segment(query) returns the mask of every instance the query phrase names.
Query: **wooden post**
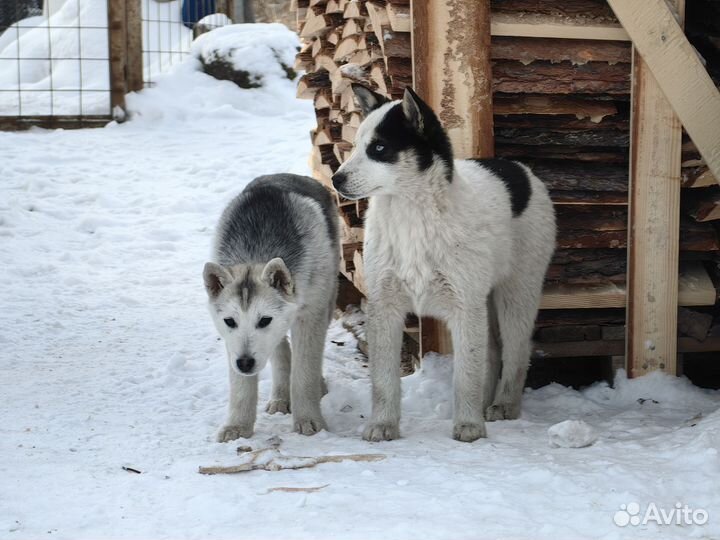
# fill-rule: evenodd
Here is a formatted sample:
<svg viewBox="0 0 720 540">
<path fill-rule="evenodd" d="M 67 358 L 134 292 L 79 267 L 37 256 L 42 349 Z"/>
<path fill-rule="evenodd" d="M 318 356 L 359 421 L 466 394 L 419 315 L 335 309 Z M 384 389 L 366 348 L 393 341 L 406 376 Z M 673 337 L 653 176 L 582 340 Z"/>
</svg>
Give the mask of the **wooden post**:
<svg viewBox="0 0 720 540">
<path fill-rule="evenodd" d="M 492 76 L 490 60 L 490 0 L 457 0 L 450 2 L 442 0 L 413 0 L 411 8 L 413 79 L 415 91 L 434 109 L 452 141 L 455 158 L 492 157 L 494 153 L 492 94 Z M 452 349 L 452 341 L 447 330 L 441 325 L 430 319 L 423 319 L 421 323 L 421 356 L 430 350 L 448 354 Z"/>
<path fill-rule="evenodd" d="M 677 330 L 681 149 L 681 125 L 647 64 L 634 48 L 633 53 L 633 85 L 632 89 L 629 212 L 627 325 L 626 354 L 629 376 L 634 377 L 659 369 L 673 374 L 677 373 Z M 675 0 L 680 12 L 684 13 L 684 0 Z"/>
<path fill-rule="evenodd" d="M 124 111 L 125 105 L 125 96 L 127 89 L 126 67 L 127 63 L 127 22 L 126 18 L 127 0 L 108 0 L 107 4 L 108 8 L 109 57 L 110 67 L 111 114 L 115 116 L 118 107 Z"/>
<path fill-rule="evenodd" d="M 127 66 L 126 70 L 127 86 L 127 91 L 130 92 L 142 90 L 144 86 L 143 65 L 142 36 L 142 11 L 141 0 L 125 0 L 126 4 L 126 19 L 127 35 L 126 39 L 127 55 Z"/>
</svg>

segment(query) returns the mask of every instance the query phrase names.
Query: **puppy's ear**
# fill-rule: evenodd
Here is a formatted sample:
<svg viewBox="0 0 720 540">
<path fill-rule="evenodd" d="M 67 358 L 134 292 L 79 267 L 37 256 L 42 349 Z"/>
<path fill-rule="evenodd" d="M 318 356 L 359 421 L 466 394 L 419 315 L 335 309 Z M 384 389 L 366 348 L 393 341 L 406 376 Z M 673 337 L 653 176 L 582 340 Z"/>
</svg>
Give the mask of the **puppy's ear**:
<svg viewBox="0 0 720 540">
<path fill-rule="evenodd" d="M 406 87 L 403 98 L 402 105 L 403 112 L 405 117 L 420 135 L 425 133 L 426 126 L 425 117 L 425 111 L 429 108 L 417 95 L 410 87 Z"/>
<path fill-rule="evenodd" d="M 366 87 L 357 83 L 353 83 L 351 86 L 356 97 L 357 101 L 361 108 L 363 116 L 365 117 L 373 111 L 389 101 L 386 97 L 372 91 Z"/>
<path fill-rule="evenodd" d="M 290 272 L 284 262 L 281 258 L 274 258 L 268 262 L 262 272 L 261 279 L 286 296 L 292 296 L 294 292 L 294 286 Z"/>
<path fill-rule="evenodd" d="M 210 298 L 216 298 L 224 288 L 227 285 L 232 281 L 232 277 L 229 271 L 220 265 L 212 262 L 209 262 L 205 264 L 203 272 L 203 277 L 206 290 Z"/>
</svg>

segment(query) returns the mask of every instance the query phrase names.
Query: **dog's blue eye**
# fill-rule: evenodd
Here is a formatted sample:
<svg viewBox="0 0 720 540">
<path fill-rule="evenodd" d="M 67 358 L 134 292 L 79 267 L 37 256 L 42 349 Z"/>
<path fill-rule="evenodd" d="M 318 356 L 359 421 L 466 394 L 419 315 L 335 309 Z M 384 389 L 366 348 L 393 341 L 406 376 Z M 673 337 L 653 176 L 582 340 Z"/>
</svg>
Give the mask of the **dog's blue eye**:
<svg viewBox="0 0 720 540">
<path fill-rule="evenodd" d="M 385 150 L 385 146 L 381 144 L 376 144 L 375 147 L 375 151 L 379 153 L 381 153 Z"/>
<path fill-rule="evenodd" d="M 226 325 L 230 328 L 236 328 L 237 325 L 235 320 L 232 318 L 225 318 L 224 321 Z"/>
<path fill-rule="evenodd" d="M 259 321 L 257 325 L 258 328 L 264 328 L 268 326 L 272 321 L 272 317 L 262 317 Z"/>
</svg>

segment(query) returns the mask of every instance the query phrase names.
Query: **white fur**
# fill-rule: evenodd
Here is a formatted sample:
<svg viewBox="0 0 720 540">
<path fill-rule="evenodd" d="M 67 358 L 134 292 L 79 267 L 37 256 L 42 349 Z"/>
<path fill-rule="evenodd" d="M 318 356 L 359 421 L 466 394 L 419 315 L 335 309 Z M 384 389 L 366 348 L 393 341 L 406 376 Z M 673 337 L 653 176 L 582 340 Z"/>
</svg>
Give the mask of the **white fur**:
<svg viewBox="0 0 720 540">
<path fill-rule="evenodd" d="M 399 437 L 400 403 L 400 378 L 399 361 L 403 324 L 407 311 L 444 320 L 452 333 L 454 353 L 454 438 L 468 442 L 486 435 L 484 420 L 517 418 L 530 354 L 530 341 L 541 295 L 544 275 L 554 249 L 555 224 L 553 207 L 544 184 L 528 170 L 533 191 L 527 207 L 518 218 L 512 216 L 510 195 L 503 182 L 475 162 L 455 160 L 452 182 L 448 182 L 445 164 L 438 158 L 428 170 L 419 171 L 413 150 L 403 151 L 395 164 L 371 160 L 365 149 L 375 138 L 374 130 L 394 102 L 374 110 L 360 126 L 355 151 L 338 171 L 347 175 L 346 194 L 353 197 L 371 196 L 365 222 L 364 269 L 368 292 L 368 331 L 373 398 L 372 416 L 364 432 L 365 440 L 389 440 Z M 496 341 L 501 342 L 502 378 L 497 381 Z M 490 329 L 496 317 L 499 336 L 491 335 Z"/>
</svg>

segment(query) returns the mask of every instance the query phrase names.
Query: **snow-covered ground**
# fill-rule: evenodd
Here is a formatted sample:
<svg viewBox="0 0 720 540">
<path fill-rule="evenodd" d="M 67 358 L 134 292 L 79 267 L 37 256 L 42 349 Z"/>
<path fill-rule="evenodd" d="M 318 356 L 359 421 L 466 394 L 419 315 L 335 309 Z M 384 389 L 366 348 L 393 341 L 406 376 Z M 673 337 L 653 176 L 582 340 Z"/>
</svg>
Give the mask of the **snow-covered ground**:
<svg viewBox="0 0 720 540">
<path fill-rule="evenodd" d="M 212 229 L 224 205 L 256 175 L 278 171 L 305 172 L 313 117 L 311 102 L 295 101 L 293 83 L 278 79 L 268 88 L 243 91 L 184 67 L 128 102 L 136 116 L 132 121 L 98 130 L 0 133 L 0 530 L 2 539 L 311 538 L 364 539 L 457 538 L 720 538 L 720 393 L 697 389 L 685 380 L 655 375 L 632 381 L 619 376 L 614 389 L 601 384 L 580 392 L 556 385 L 526 393 L 522 419 L 489 424 L 489 438 L 469 445 L 451 440 L 450 358 L 426 357 L 421 371 L 403 380 L 403 439 L 370 445 L 359 438 L 370 408 L 367 368 L 351 337 L 335 322 L 327 341 L 325 368 L 330 390 L 322 405 L 330 430 L 309 439 L 292 433 L 289 417 L 259 414 L 254 438 L 220 445 L 213 439 L 225 416 L 227 384 L 224 353 L 207 314 L 201 272 L 210 250 Z M 201 476 L 197 466 L 235 463 L 238 444 L 262 449 L 272 435 L 280 436 L 283 454 L 301 456 L 355 453 L 384 453 L 384 461 L 331 463 L 304 470 Z M 670 513 L 677 503 L 708 512 L 705 525 L 621 525 L 652 506 Z M 585 449 L 550 446 L 547 428 L 567 419 L 584 420 L 598 440 Z M 261 381 L 261 409 L 270 391 L 269 373 Z M 271 490 L 278 487 L 321 488 L 313 492 Z"/>
</svg>

